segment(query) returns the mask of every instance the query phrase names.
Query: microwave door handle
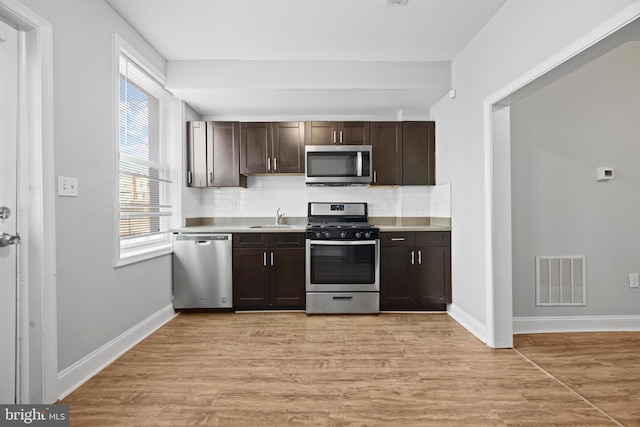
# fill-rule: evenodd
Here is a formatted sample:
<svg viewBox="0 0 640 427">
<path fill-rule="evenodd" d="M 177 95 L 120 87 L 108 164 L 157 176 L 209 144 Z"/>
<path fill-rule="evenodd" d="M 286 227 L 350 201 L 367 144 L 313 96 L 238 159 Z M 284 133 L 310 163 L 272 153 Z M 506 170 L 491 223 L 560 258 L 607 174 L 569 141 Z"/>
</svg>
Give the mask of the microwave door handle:
<svg viewBox="0 0 640 427">
<path fill-rule="evenodd" d="M 357 166 L 357 171 L 356 175 L 359 177 L 361 177 L 363 172 L 363 164 L 362 153 L 363 152 L 359 151 L 357 153 L 357 163 L 356 168 Z"/>
</svg>

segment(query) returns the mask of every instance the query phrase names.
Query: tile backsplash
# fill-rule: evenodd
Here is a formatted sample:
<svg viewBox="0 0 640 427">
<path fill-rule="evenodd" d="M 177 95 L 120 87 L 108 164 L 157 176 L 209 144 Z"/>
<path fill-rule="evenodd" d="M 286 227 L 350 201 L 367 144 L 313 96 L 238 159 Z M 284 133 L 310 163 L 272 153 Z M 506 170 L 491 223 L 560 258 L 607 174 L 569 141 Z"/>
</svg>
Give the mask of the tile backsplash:
<svg viewBox="0 0 640 427">
<path fill-rule="evenodd" d="M 267 217 L 274 214 L 278 208 L 288 217 L 307 217 L 307 202 L 367 202 L 369 206 L 369 215 L 377 217 L 439 217 L 450 218 L 450 184 L 431 186 L 383 187 L 306 187 L 304 176 L 249 176 L 248 181 L 248 188 L 209 188 L 205 189 L 185 188 L 184 195 L 184 217 Z"/>
</svg>

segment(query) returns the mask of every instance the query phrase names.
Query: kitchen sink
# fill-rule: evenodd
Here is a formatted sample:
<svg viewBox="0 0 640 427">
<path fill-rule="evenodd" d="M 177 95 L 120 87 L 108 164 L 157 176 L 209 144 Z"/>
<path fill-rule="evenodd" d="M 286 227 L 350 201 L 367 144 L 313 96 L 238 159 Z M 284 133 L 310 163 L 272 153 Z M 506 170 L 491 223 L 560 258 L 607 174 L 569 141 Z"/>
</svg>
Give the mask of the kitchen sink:
<svg viewBox="0 0 640 427">
<path fill-rule="evenodd" d="M 274 229 L 289 228 L 293 227 L 292 225 L 280 224 L 277 225 L 273 224 L 268 224 L 264 225 L 256 225 L 250 226 L 250 228 L 255 229 Z"/>
</svg>

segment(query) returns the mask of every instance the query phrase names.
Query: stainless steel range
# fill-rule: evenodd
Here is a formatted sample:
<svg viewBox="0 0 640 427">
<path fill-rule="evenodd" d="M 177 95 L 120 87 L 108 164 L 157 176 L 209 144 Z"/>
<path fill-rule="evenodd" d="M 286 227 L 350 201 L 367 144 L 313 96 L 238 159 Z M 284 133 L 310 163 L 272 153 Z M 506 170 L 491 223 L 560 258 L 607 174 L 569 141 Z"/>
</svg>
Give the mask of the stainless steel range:
<svg viewBox="0 0 640 427">
<path fill-rule="evenodd" d="M 379 260 L 380 256 L 379 229 L 368 223 L 367 203 L 341 203 L 309 202 L 308 207 L 308 224 L 306 230 L 306 308 L 307 314 L 379 313 Z"/>
</svg>

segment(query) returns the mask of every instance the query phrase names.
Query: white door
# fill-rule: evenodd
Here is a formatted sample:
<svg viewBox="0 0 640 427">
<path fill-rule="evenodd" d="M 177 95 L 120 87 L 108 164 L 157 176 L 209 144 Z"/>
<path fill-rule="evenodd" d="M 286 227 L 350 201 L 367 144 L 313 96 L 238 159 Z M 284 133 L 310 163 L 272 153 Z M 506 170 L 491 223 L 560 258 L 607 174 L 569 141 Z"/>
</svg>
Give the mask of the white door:
<svg viewBox="0 0 640 427">
<path fill-rule="evenodd" d="M 17 259 L 18 248 L 14 242 L 17 235 L 17 125 L 18 93 L 18 50 L 17 31 L 0 20 L 0 344 L 0 404 L 16 403 L 16 353 Z"/>
</svg>

